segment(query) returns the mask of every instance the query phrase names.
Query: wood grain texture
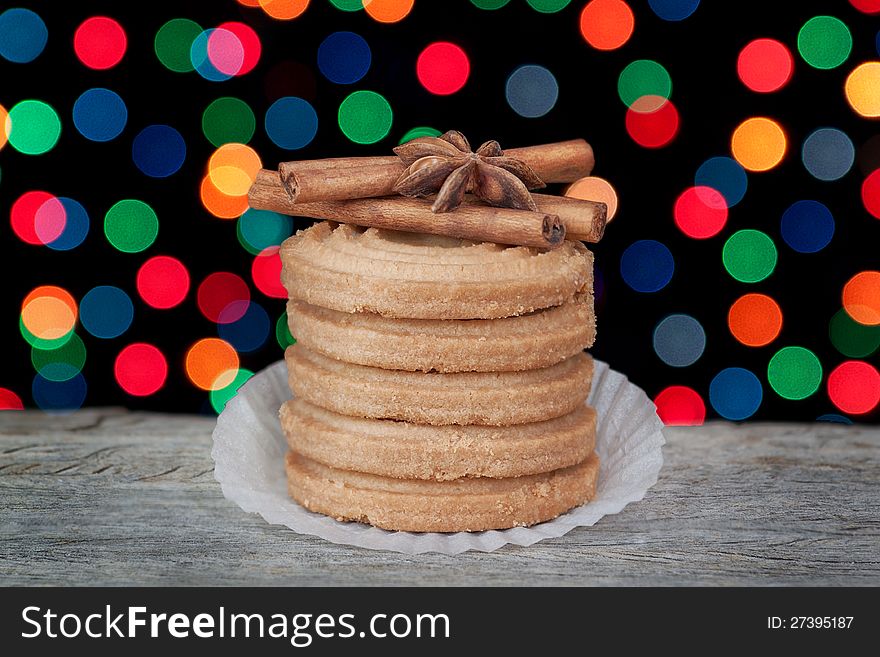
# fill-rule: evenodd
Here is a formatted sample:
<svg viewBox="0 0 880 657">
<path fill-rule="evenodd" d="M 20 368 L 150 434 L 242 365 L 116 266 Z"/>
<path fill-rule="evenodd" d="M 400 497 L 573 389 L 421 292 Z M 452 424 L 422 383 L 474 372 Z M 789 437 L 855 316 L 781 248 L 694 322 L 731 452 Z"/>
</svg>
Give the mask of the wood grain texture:
<svg viewBox="0 0 880 657">
<path fill-rule="evenodd" d="M 210 451 L 213 419 L 93 409 L 66 416 L 48 416 L 34 412 L 0 413 L 0 584 L 173 585 L 748 585 L 880 585 L 880 428 L 826 425 L 712 423 L 702 428 L 669 429 L 664 471 L 646 499 L 590 527 L 527 548 L 507 547 L 493 553 L 411 556 L 339 546 L 265 523 L 259 516 L 245 513 L 223 497 L 213 477 Z"/>
</svg>

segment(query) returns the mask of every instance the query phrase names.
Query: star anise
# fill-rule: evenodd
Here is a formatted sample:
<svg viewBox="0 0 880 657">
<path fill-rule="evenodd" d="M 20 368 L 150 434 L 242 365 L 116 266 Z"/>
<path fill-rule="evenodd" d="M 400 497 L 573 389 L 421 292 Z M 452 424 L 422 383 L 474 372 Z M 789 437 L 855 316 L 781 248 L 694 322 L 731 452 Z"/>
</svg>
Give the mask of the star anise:
<svg viewBox="0 0 880 657">
<path fill-rule="evenodd" d="M 546 185 L 525 162 L 505 155 L 497 141 L 487 141 L 474 152 L 462 133 L 452 130 L 438 137 L 417 138 L 395 148 L 395 152 L 407 166 L 395 185 L 393 190 L 407 197 L 419 197 L 437 193 L 431 208 L 436 213 L 451 211 L 460 205 L 467 191 L 471 191 L 479 198 L 491 205 L 521 209 L 538 210 L 529 190 L 541 188 Z"/>
</svg>

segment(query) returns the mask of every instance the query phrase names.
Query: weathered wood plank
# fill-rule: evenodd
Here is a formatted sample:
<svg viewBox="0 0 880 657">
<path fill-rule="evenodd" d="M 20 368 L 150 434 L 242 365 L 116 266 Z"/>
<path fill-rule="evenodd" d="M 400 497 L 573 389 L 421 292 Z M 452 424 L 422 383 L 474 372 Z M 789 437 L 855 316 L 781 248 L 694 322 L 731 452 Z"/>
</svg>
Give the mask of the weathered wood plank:
<svg viewBox="0 0 880 657">
<path fill-rule="evenodd" d="M 702 428 L 669 430 L 662 477 L 646 499 L 596 525 L 528 548 L 508 547 L 491 554 L 410 556 L 338 546 L 271 525 L 225 501 L 213 477 L 209 446 L 213 419 L 97 409 L 66 416 L 48 416 L 37 413 L 0 413 L 0 584 L 254 584 L 310 585 L 511 584 L 677 585 L 682 584 L 880 584 L 880 428 L 826 425 L 712 423 Z"/>
</svg>

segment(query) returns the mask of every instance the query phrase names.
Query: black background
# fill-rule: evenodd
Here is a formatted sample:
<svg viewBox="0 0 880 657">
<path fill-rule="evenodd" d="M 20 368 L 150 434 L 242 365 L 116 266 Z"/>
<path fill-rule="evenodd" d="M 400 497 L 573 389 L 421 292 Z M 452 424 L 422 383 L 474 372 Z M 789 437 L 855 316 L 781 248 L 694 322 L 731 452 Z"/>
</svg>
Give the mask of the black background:
<svg viewBox="0 0 880 657">
<path fill-rule="evenodd" d="M 324 0 L 317 0 L 296 20 L 281 23 L 231 1 L 21 2 L 39 13 L 50 30 L 47 48 L 34 62 L 22 65 L 0 60 L 0 101 L 7 109 L 24 98 L 40 98 L 56 108 L 64 125 L 58 146 L 43 156 L 24 156 L 7 145 L 0 153 L 0 249 L 7 266 L 0 294 L 0 343 L 7 352 L 0 367 L 0 383 L 32 405 L 30 349 L 17 331 L 22 298 L 37 285 L 60 284 L 78 299 L 95 285 L 116 284 L 135 302 L 135 322 L 117 340 L 99 340 L 80 330 L 89 352 L 83 372 L 89 387 L 86 404 L 192 412 L 210 410 L 206 394 L 190 385 L 183 370 L 183 356 L 194 340 L 216 334 L 216 326 L 198 312 L 193 288 L 212 271 L 234 271 L 249 281 L 252 258 L 237 242 L 234 222 L 214 218 L 199 203 L 198 186 L 213 148 L 201 133 L 201 112 L 216 97 L 228 95 L 246 100 L 258 119 L 252 144 L 268 166 L 285 159 L 388 153 L 407 130 L 418 125 L 460 129 L 476 143 L 493 137 L 508 147 L 584 136 L 598 155 L 594 173 L 611 181 L 621 197 L 620 211 L 595 252 L 603 284 L 598 301 L 599 337 L 593 353 L 630 377 L 653 397 L 669 384 L 691 385 L 708 402 L 708 384 L 722 368 L 740 365 L 756 373 L 764 386 L 764 402 L 752 419 L 810 419 L 836 411 L 823 387 L 807 401 L 783 401 L 766 382 L 766 364 L 780 346 L 801 344 L 817 353 L 826 374 L 846 358 L 836 351 L 827 336 L 828 321 L 839 308 L 842 285 L 858 271 L 880 268 L 880 223 L 862 208 L 858 190 L 867 172 L 856 165 L 844 179 L 831 183 L 814 180 L 800 163 L 800 143 L 816 128 L 833 125 L 847 133 L 858 148 L 877 133 L 877 123 L 857 116 L 847 105 L 842 90 L 845 77 L 859 62 L 877 58 L 875 39 L 880 19 L 860 13 L 846 2 L 703 1 L 694 15 L 678 24 L 660 20 L 643 1 L 630 2 L 637 19 L 633 38 L 619 51 L 599 52 L 586 45 L 577 27 L 583 0 L 555 14 L 539 14 L 518 0 L 497 11 L 480 11 L 465 0 L 416 0 L 413 12 L 399 24 L 381 25 L 363 13 L 343 13 Z M 749 174 L 749 188 L 720 235 L 708 240 L 690 240 L 675 227 L 671 211 L 676 197 L 693 182 L 696 168 L 709 157 L 728 154 L 731 131 L 745 118 L 763 115 L 776 117 L 788 132 L 789 151 L 782 165 L 767 173 Z M 207 28 L 232 19 L 249 23 L 262 38 L 262 56 L 254 72 L 219 84 L 165 69 L 154 55 L 153 40 L 158 28 L 173 17 L 189 17 Z M 616 80 L 627 63 L 643 58 L 659 60 L 672 75 L 674 102 L 682 117 L 679 135 L 669 146 L 654 151 L 640 147 L 627 135 Z M 92 230 L 83 245 L 67 253 L 21 243 L 8 227 L 9 206 L 31 188 L 76 198 L 89 212 Z M 794 79 L 777 94 L 749 92 L 736 76 L 736 57 L 744 45 L 758 36 L 782 40 L 796 57 Z M 759 228 L 772 236 L 780 253 L 776 272 L 767 280 L 751 287 L 731 279 L 720 263 L 723 240 L 740 228 Z M 152 205 L 161 220 L 158 240 L 143 254 L 123 254 L 110 247 L 101 232 L 105 210 L 121 198 L 139 198 Z M 732 301 L 748 291 L 768 292 L 782 305 L 785 321 L 781 336 L 768 347 L 744 347 L 730 335 L 725 318 Z M 348 142 L 335 123 L 338 104 L 354 89 L 372 89 L 387 97 L 395 113 L 389 137 L 369 147 Z M 88 141 L 73 128 L 70 111 L 77 96 L 95 85 L 113 89 L 123 97 L 130 112 L 124 134 L 107 144 Z M 139 300 L 133 281 L 142 261 L 156 254 L 174 255 L 189 268 L 193 285 L 186 301 L 170 311 L 153 310 Z M 820 13 L 842 18 L 853 34 L 853 52 L 843 65 L 831 71 L 814 70 L 797 55 L 796 34 L 805 21 Z M 779 217 L 792 202 L 809 197 L 825 203 L 837 219 L 832 245 L 815 255 L 802 255 L 788 248 L 779 236 Z M 128 396 L 113 379 L 113 361 L 122 347 L 138 340 L 158 345 L 169 360 L 169 380 L 159 393 L 143 399 Z M 74 56 L 71 37 L 82 20 L 100 13 L 119 19 L 128 34 L 128 49 L 121 63 L 108 71 L 87 70 Z M 188 148 L 184 167 L 168 179 L 148 179 L 131 162 L 131 140 L 144 126 L 165 122 L 183 133 Z M 461 44 L 471 60 L 471 75 L 463 91 L 446 97 L 431 96 L 417 81 L 414 62 L 423 48 L 436 39 Z M 641 295 L 628 287 L 619 276 L 620 254 L 636 239 L 656 239 L 669 246 L 677 263 L 672 283 L 658 293 Z M 300 95 L 313 103 L 320 120 L 316 139 L 299 152 L 282 151 L 267 138 L 261 121 L 271 102 L 284 95 Z M 372 67 L 356 85 L 335 85 L 321 76 L 314 61 L 318 46 L 328 33 L 349 29 L 363 36 L 372 47 Z M 665 315 L 678 312 L 694 315 L 707 331 L 707 351 L 692 367 L 669 368 L 653 353 L 652 329 Z M 504 82 L 512 70 L 530 62 L 552 70 L 560 86 L 559 103 L 540 119 L 519 118 L 504 101 Z M 282 356 L 273 334 L 261 350 L 242 356 L 242 366 L 256 371 Z M 285 61 L 299 63 L 299 74 L 273 86 L 272 68 Z M 284 308 L 282 300 L 265 298 L 252 285 L 252 296 L 275 320 Z M 878 411 L 858 420 L 877 420 Z"/>
</svg>

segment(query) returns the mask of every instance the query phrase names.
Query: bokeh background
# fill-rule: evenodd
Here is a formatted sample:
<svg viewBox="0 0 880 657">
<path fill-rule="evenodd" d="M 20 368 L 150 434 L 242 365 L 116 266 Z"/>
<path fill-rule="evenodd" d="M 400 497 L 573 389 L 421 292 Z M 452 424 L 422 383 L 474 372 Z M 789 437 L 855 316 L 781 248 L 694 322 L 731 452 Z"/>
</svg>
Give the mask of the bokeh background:
<svg viewBox="0 0 880 657">
<path fill-rule="evenodd" d="M 257 169 L 288 159 L 384 154 L 407 137 L 456 128 L 477 143 L 493 138 L 510 147 L 584 136 L 598 156 L 594 176 L 553 192 L 603 200 L 618 208 L 601 244 L 596 245 L 599 336 L 594 353 L 646 389 L 666 423 L 699 423 L 709 418 L 878 421 L 880 328 L 880 1 L 542 0 L 154 0 L 138 2 L 23 2 L 0 10 L 0 239 L 4 264 L 0 310 L 0 408 L 37 407 L 54 411 L 94 404 L 183 412 L 216 413 L 250 375 L 278 359 L 292 338 L 284 327 L 277 244 L 310 221 L 248 210 L 244 194 Z"/>
</svg>

